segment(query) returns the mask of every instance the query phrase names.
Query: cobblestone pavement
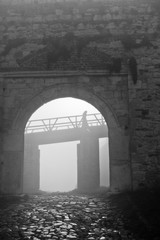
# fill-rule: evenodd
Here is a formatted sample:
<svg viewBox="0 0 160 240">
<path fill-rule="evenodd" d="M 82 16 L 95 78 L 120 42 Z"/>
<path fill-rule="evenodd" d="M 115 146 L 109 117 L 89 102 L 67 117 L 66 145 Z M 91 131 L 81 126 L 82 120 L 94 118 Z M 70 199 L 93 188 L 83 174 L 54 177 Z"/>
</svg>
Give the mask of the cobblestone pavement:
<svg viewBox="0 0 160 240">
<path fill-rule="evenodd" d="M 22 199 L 18 203 L 10 204 L 5 208 L 0 210 L 0 240 L 24 239 L 25 240 L 29 239 L 34 240 L 43 239 L 88 239 L 92 240 L 96 239 L 103 240 L 121 240 L 135 239 L 129 231 L 125 230 L 123 222 L 118 212 L 114 207 L 110 205 L 110 200 L 106 199 L 104 200 L 96 196 L 59 194 L 53 194 L 49 195 L 35 195 L 28 198 L 30 199 Z"/>
</svg>

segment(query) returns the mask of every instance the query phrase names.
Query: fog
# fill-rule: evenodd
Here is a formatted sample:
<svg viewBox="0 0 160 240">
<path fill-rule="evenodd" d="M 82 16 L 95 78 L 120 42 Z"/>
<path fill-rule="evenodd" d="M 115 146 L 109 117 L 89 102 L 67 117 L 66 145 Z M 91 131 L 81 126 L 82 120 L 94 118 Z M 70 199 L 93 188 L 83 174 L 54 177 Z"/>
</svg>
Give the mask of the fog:
<svg viewBox="0 0 160 240">
<path fill-rule="evenodd" d="M 75 189 L 77 186 L 77 145 L 80 141 L 75 141 L 73 142 L 68 142 L 55 144 L 43 145 L 39 145 L 40 153 L 40 189 L 46 191 L 69 191 Z M 44 105 L 40 108 L 31 116 L 30 120 L 40 119 L 45 118 L 50 118 L 66 116 L 81 115 L 86 109 L 88 114 L 91 113 L 98 113 L 98 110 L 88 103 L 84 101 L 78 99 L 72 98 L 64 98 L 60 99 L 54 100 Z M 109 160 L 108 143 L 108 139 L 104 138 L 99 140 L 100 156 L 100 186 L 109 186 Z"/>
<path fill-rule="evenodd" d="M 77 144 L 80 141 L 71 142 L 54 144 L 40 146 L 40 177 L 41 175 L 40 182 L 40 189 L 46 191 L 69 191 L 75 189 L 77 186 Z M 108 172 L 109 167 L 108 146 L 108 139 L 100 139 L 99 143 L 100 149 L 100 186 L 109 186 L 109 170 Z"/>
<path fill-rule="evenodd" d="M 61 98 L 49 102 L 45 104 L 41 107 L 31 116 L 30 120 L 35 120 L 33 119 L 56 117 L 71 116 L 84 114 L 83 113 L 86 109 L 88 113 L 98 113 L 99 111 L 94 107 L 90 104 L 82 100 L 81 100 L 74 98 Z"/>
<path fill-rule="evenodd" d="M 109 166 L 109 145 L 108 138 L 102 138 L 104 139 L 99 139 L 99 153 L 100 169 L 100 186 L 109 187 L 110 183 Z"/>
<path fill-rule="evenodd" d="M 76 142 L 72 142 L 53 144 L 40 146 L 40 188 L 41 190 L 50 191 L 69 191 L 75 189 L 77 184 L 77 145 L 78 141 Z"/>
</svg>

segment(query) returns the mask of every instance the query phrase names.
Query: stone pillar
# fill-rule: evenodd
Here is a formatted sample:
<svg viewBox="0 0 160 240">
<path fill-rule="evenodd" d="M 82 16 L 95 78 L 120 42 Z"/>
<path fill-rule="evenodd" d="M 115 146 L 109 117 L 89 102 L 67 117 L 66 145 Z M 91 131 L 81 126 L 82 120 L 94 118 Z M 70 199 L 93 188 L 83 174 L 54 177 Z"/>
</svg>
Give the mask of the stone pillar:
<svg viewBox="0 0 160 240">
<path fill-rule="evenodd" d="M 2 177 L 2 185 L 1 189 L 2 193 L 13 194 L 18 194 L 22 193 L 23 172 L 23 155 L 24 155 L 23 151 L 24 143 L 23 138 L 24 140 L 23 132 L 19 132 L 14 130 L 12 131 L 8 131 L 8 133 L 4 134 L 3 139 L 3 148 Z"/>
<path fill-rule="evenodd" d="M 118 191 L 131 190 L 131 168 L 129 158 L 129 136 L 125 135 L 121 129 L 120 128 L 118 132 L 117 129 L 111 128 L 110 127 L 109 136 L 109 146 L 110 166 L 110 187 L 111 191 Z"/>
<path fill-rule="evenodd" d="M 81 191 L 94 191 L 100 187 L 100 176 L 99 157 L 99 139 L 92 136 L 92 134 L 86 134 L 84 133 L 81 139 L 80 144 L 77 145 L 77 158 L 78 162 L 77 167 L 77 182 L 78 190 Z"/>
<path fill-rule="evenodd" d="M 40 150 L 38 149 L 38 145 L 34 144 L 30 143 L 25 143 L 24 158 L 24 165 L 23 184 L 23 192 L 26 193 L 35 193 L 39 191 L 40 177 Z"/>
<path fill-rule="evenodd" d="M 17 194 L 22 193 L 22 179 L 23 157 L 23 152 L 10 151 L 6 151 L 3 155 L 4 159 L 3 163 L 2 176 L 2 193 L 13 194 Z"/>
</svg>

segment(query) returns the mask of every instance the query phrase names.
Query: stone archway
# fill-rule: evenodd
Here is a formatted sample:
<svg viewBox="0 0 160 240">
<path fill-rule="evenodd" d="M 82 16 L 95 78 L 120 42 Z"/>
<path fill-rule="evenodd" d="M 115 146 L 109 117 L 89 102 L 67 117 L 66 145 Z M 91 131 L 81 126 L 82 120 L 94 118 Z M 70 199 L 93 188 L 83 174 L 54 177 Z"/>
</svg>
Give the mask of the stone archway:
<svg viewBox="0 0 160 240">
<path fill-rule="evenodd" d="M 38 119 L 47 119 L 43 121 L 48 125 L 48 118 L 50 118 L 51 127 L 54 131 L 49 131 L 48 128 L 40 133 L 36 133 L 35 125 L 36 121 L 29 122 L 36 117 L 32 117 L 27 124 L 30 128 L 33 124 L 35 132 L 34 134 L 25 134 L 24 163 L 24 180 L 23 189 L 24 193 L 35 193 L 41 190 L 53 190 L 62 191 L 62 183 L 67 187 L 66 183 L 67 183 L 74 171 L 75 176 L 74 189 L 76 185 L 77 191 L 86 192 L 94 191 L 102 186 L 109 187 L 109 162 L 107 136 L 108 138 L 108 127 L 104 123 L 101 118 L 96 109 L 85 101 L 75 98 L 61 98 L 51 101 L 44 105 L 34 113 L 39 115 Z M 90 128 L 81 125 L 82 117 L 81 115 L 85 110 L 89 111 L 89 114 L 97 114 L 99 115 L 90 115 L 86 117 L 89 122 Z M 64 144 L 70 144 L 74 145 L 73 150 L 67 151 Z M 72 169 L 73 165 L 71 167 L 70 162 L 74 157 L 74 170 Z M 37 127 L 44 123 L 41 120 L 37 122 Z M 61 179 L 58 179 L 55 169 L 59 172 L 58 176 L 61 175 Z M 54 153 L 60 148 L 61 143 L 61 150 L 59 151 L 59 155 Z M 67 172 L 71 172 L 69 176 L 65 178 Z M 57 167 L 61 161 L 61 169 Z M 75 156 L 70 154 L 75 151 L 76 151 Z M 104 152 L 100 151 L 103 146 Z M 100 126 L 97 129 L 95 124 Z M 66 154 L 61 155 L 66 150 Z M 60 117 L 55 120 L 54 117 Z M 45 183 L 48 179 L 48 185 Z M 28 129 L 28 133 L 32 131 Z M 56 189 L 58 185 L 60 189 Z M 66 166 L 66 161 L 69 164 Z M 63 173 L 64 167 L 65 164 L 65 170 Z M 103 176 L 103 184 L 102 181 L 102 174 Z"/>
<path fill-rule="evenodd" d="M 125 136 L 125 131 L 121 128 L 118 122 L 116 115 L 110 105 L 94 92 L 89 85 L 85 84 L 77 84 L 73 83 L 61 84 L 56 84 L 49 88 L 46 88 L 33 97 L 19 110 L 18 114 L 13 123 L 12 128 L 9 134 L 10 136 L 11 142 L 17 141 L 17 149 L 16 153 L 17 161 L 16 160 L 17 168 L 12 172 L 10 172 L 10 179 L 6 181 L 6 176 L 3 176 L 4 187 L 3 191 L 10 192 L 22 192 L 23 166 L 24 144 L 24 130 L 27 122 L 31 115 L 40 107 L 44 104 L 50 101 L 58 98 L 71 97 L 77 98 L 85 101 L 91 104 L 95 107 L 101 112 L 105 119 L 107 123 L 109 131 L 109 143 L 110 165 L 110 185 L 112 191 L 130 189 L 131 185 L 130 172 L 129 149 L 129 136 Z M 12 179 L 16 179 L 16 184 L 10 186 L 9 183 Z M 10 167 L 13 168 L 13 166 Z"/>
<path fill-rule="evenodd" d="M 80 85 L 70 83 L 72 84 L 57 84 L 52 86 L 54 87 L 46 89 L 42 91 L 29 102 L 26 106 L 21 108 L 16 118 L 13 123 L 13 129 L 18 129 L 20 128 L 24 130 L 27 122 L 31 115 L 40 107 L 44 104 L 52 100 L 60 98 L 71 97 L 80 99 L 85 101 L 89 103 L 99 110 L 102 114 L 104 117 L 106 121 L 108 126 L 112 127 L 116 127 L 116 125 L 119 129 L 119 125 L 117 117 L 109 103 L 106 104 L 103 99 L 99 96 L 88 86 L 88 89 L 86 84 L 80 84 Z"/>
</svg>

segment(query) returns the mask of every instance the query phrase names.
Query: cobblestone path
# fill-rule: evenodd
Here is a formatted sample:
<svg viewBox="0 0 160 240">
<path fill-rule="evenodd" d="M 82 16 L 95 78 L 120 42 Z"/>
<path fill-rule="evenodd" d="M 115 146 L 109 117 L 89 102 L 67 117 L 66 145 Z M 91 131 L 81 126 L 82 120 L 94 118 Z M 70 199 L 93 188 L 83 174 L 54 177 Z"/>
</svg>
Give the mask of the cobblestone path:
<svg viewBox="0 0 160 240">
<path fill-rule="evenodd" d="M 0 240 L 6 240 L 21 239 L 25 240 L 29 239 L 34 240 L 43 239 L 88 239 L 92 240 L 96 239 L 105 240 L 103 239 L 112 240 L 121 240 L 134 239 L 131 233 L 130 233 L 124 229 L 123 222 L 115 208 L 110 206 L 110 202 L 106 199 L 104 200 L 95 196 L 58 194 L 59 195 L 36 195 L 31 197 L 27 200 L 24 199 L 17 203 L 11 204 L 5 209 L 0 209 Z"/>
</svg>

